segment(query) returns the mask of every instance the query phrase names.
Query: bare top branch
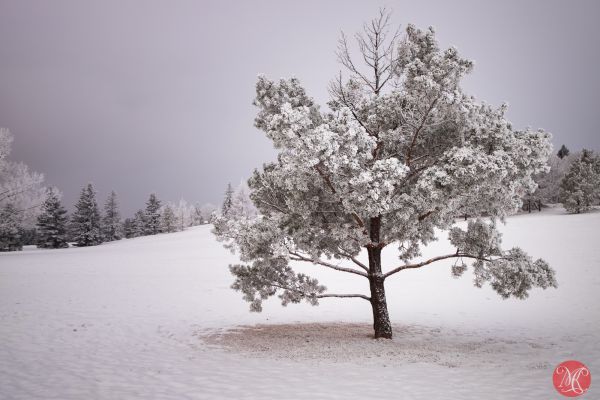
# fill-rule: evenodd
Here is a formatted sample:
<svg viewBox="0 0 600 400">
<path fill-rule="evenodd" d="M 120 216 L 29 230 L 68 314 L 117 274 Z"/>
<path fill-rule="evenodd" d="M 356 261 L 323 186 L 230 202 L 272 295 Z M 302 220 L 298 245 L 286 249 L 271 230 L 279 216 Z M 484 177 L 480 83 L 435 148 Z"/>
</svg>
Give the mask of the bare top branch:
<svg viewBox="0 0 600 400">
<path fill-rule="evenodd" d="M 342 32 L 338 44 L 337 56 L 340 63 L 349 70 L 352 76 L 363 83 L 366 87 L 376 95 L 378 95 L 384 87 L 393 77 L 397 60 L 395 52 L 396 45 L 399 38 L 399 27 L 390 37 L 390 22 L 391 12 L 383 8 L 379 10 L 379 15 L 368 23 L 364 24 L 362 32 L 356 33 L 354 36 L 363 62 L 366 66 L 369 72 L 363 72 L 354 60 L 349 49 L 348 42 L 346 35 Z"/>
</svg>

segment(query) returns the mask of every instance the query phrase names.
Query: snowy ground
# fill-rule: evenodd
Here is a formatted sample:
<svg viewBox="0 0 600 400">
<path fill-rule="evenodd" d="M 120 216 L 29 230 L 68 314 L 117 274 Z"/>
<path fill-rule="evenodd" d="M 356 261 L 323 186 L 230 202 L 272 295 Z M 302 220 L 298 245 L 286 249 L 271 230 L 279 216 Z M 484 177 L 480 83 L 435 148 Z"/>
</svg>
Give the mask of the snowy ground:
<svg viewBox="0 0 600 400">
<path fill-rule="evenodd" d="M 600 370 L 600 212 L 568 216 L 560 210 L 512 217 L 503 229 L 505 247 L 519 244 L 534 257 L 543 257 L 557 270 L 559 289 L 533 290 L 528 301 L 502 300 L 489 288 L 475 289 L 468 274 L 457 280 L 450 277 L 449 262 L 400 273 L 387 282 L 390 313 L 395 327 L 394 341 L 371 340 L 369 303 L 360 299 L 324 299 L 316 309 L 306 304 L 281 307 L 276 300 L 267 302 L 263 314 L 251 314 L 239 294 L 228 288 L 232 280 L 226 266 L 236 260 L 213 239 L 208 225 L 179 233 L 121 241 L 90 248 L 55 250 L 28 249 L 19 253 L 0 253 L 0 399 L 212 399 L 219 398 L 348 399 L 372 397 L 374 393 L 385 399 L 559 399 L 551 384 L 552 368 L 560 362 L 572 358 L 586 363 L 594 377 Z M 328 271 L 317 274 L 332 291 L 366 291 L 366 283 L 360 277 Z M 444 239 L 427 248 L 425 257 L 449 249 Z M 584 398 L 600 398 L 600 390 L 593 385 Z M 386 260 L 388 267 L 398 263 L 390 253 Z M 317 266 L 303 265 L 304 270 L 318 270 Z"/>
</svg>

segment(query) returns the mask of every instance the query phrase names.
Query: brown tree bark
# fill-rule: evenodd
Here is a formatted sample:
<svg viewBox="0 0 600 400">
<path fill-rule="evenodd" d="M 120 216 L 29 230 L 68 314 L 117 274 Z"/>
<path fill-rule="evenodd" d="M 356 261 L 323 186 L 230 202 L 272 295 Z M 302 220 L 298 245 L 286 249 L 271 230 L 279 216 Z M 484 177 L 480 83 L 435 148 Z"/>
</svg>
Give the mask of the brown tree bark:
<svg viewBox="0 0 600 400">
<path fill-rule="evenodd" d="M 380 224 L 380 218 L 372 218 L 370 222 L 370 238 L 373 245 L 368 248 L 369 264 L 369 278 L 371 297 L 370 295 L 373 314 L 374 337 L 392 339 L 392 327 L 390 322 L 386 299 L 384 283 L 385 278 L 382 273 L 381 260 L 381 253 L 382 249 L 379 242 Z"/>
</svg>

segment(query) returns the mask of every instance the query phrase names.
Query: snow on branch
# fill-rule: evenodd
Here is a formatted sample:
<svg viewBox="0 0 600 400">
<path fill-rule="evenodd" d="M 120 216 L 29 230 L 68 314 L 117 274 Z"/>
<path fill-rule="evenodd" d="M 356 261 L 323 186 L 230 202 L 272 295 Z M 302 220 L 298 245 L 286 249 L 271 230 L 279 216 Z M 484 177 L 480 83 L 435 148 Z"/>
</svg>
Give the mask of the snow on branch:
<svg viewBox="0 0 600 400">
<path fill-rule="evenodd" d="M 289 251 L 291 256 L 289 260 L 309 262 L 327 267 L 328 268 L 343 272 L 351 273 L 365 277 L 369 277 L 366 273 L 356 270 L 349 268 L 339 266 L 323 261 L 319 259 L 315 259 L 308 257 L 306 257 L 296 252 Z"/>
<path fill-rule="evenodd" d="M 475 278 L 474 284 L 478 287 L 482 287 L 485 282 L 490 282 L 491 287 L 503 298 L 513 297 L 521 299 L 528 297 L 529 290 L 536 286 L 544 289 L 557 286 L 554 272 L 544 260 L 540 259 L 534 261 L 521 249 L 516 247 L 504 252 L 500 247 L 501 235 L 495 228 L 494 223 L 488 224 L 479 219 L 468 222 L 467 231 L 456 227 L 450 230 L 449 237 L 451 243 L 457 247 L 457 252 L 431 258 L 422 262 L 402 265 L 384 274 L 384 279 L 403 270 L 420 268 L 438 261 L 453 258 L 460 260 L 460 264 L 452 266 L 452 275 L 458 277 L 464 273 L 466 266 L 461 260 L 465 258 L 475 260 L 472 265 Z"/>
</svg>

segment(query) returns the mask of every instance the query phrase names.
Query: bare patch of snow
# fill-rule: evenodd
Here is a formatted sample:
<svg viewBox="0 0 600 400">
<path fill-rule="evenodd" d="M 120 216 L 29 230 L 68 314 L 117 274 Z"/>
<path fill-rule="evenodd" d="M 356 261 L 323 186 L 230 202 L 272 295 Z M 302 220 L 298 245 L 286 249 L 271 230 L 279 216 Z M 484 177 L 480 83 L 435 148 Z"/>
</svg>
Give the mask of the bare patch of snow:
<svg viewBox="0 0 600 400">
<path fill-rule="evenodd" d="M 448 367 L 475 367 L 498 368 L 509 364 L 515 366 L 541 368 L 546 368 L 551 358 L 546 350 L 550 349 L 556 345 L 537 338 L 522 338 L 491 336 L 475 331 L 413 325 L 394 325 L 394 339 L 373 339 L 373 327 L 369 324 L 331 322 L 327 323 L 266 324 L 238 327 L 229 330 L 198 335 L 207 345 L 220 347 L 230 352 L 238 353 L 251 358 L 283 359 L 301 362 L 308 361 L 345 362 L 359 365 L 372 364 L 394 367 L 410 363 L 430 363 Z"/>
</svg>

